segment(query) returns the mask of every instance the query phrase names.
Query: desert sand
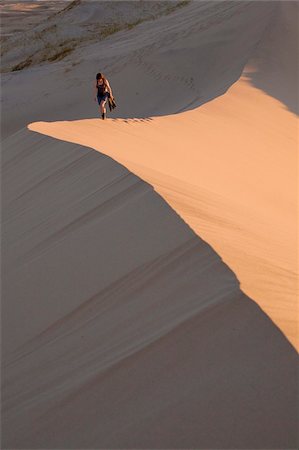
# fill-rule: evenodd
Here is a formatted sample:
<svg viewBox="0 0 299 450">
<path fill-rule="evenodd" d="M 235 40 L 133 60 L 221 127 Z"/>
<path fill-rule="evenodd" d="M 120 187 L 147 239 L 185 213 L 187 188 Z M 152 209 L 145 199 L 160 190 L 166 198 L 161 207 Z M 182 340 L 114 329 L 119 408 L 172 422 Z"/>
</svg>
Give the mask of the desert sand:
<svg viewBox="0 0 299 450">
<path fill-rule="evenodd" d="M 48 19 L 49 15 L 54 14 L 62 9 L 66 6 L 66 2 L 62 0 L 31 0 L 20 1 L 16 0 L 5 0 L 0 4 L 0 9 L 1 31 L 0 29 L 1 44 L 7 41 L 7 37 L 13 38 L 19 34 L 20 38 L 24 37 L 23 33 L 32 28 L 39 25 L 44 19 Z M 2 60 L 1 65 L 4 64 Z"/>
<path fill-rule="evenodd" d="M 296 106 L 295 61 L 288 63 L 276 84 L 291 81 L 288 90 L 293 88 L 293 104 L 285 105 L 252 83 L 255 74 L 266 65 L 268 72 L 276 73 L 276 67 L 285 63 L 285 52 L 297 34 L 296 8 L 296 4 L 283 6 L 272 21 L 276 31 L 286 34 L 284 46 L 277 46 L 270 26 L 266 30 L 257 50 L 251 56 L 240 79 L 232 86 L 226 94 L 198 108 L 163 117 L 133 118 L 126 120 L 107 121 L 103 125 L 98 119 L 30 124 L 29 129 L 61 139 L 90 147 L 108 155 L 151 184 L 198 235 L 211 244 L 237 275 L 243 291 L 257 302 L 283 331 L 293 344 L 297 345 L 297 319 L 296 276 L 297 272 L 296 223 L 296 183 L 298 132 L 298 119 L 293 110 Z M 165 61 L 165 28 L 162 28 L 162 38 L 157 31 L 155 38 L 160 45 L 151 60 L 153 78 L 163 100 L 164 85 L 171 84 L 164 73 L 159 71 Z M 167 46 L 170 53 L 178 44 L 183 47 L 190 40 L 190 36 L 184 39 L 179 32 L 183 27 L 178 25 L 178 39 Z M 204 39 L 212 41 L 219 35 L 219 28 L 212 26 L 204 35 Z M 130 82 L 136 86 L 140 75 L 132 60 Z M 134 104 L 140 101 L 136 96 L 127 100 L 134 112 Z M 140 34 L 146 43 L 151 30 Z M 258 6 L 262 13 L 269 15 L 271 10 Z M 242 41 L 235 52 L 241 54 Z M 202 62 L 208 58 L 208 54 L 202 56 Z M 259 22 L 255 31 L 260 31 L 261 26 Z M 227 55 L 232 61 L 236 54 Z M 192 66 L 188 70 L 196 72 L 196 68 Z M 178 101 L 182 102 L 180 96 L 176 95 Z M 245 19 L 242 15 L 239 24 Z M 275 81 L 271 87 L 275 90 Z M 171 20 L 166 17 L 164 22 Z"/>
<path fill-rule="evenodd" d="M 296 271 L 296 218 L 297 82 L 296 42 L 298 6 L 295 2 L 192 2 L 169 13 L 74 50 L 68 57 L 51 65 L 45 63 L 3 75 L 2 166 L 2 228 L 3 334 L 2 443 L 4 448 L 155 448 L 234 449 L 297 448 L 297 364 Z M 118 106 L 105 122 L 99 118 L 92 90 L 94 74 L 100 70 L 108 75 Z M 72 17 L 80 16 L 80 4 L 71 10 Z"/>
</svg>

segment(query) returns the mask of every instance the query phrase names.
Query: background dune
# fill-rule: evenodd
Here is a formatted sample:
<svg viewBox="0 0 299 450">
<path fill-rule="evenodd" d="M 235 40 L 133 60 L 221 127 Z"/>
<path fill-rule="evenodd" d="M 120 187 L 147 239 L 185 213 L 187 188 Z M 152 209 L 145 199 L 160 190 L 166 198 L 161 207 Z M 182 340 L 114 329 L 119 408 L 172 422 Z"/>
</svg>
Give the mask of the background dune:
<svg viewBox="0 0 299 450">
<path fill-rule="evenodd" d="M 2 74 L 3 105 L 2 141 L 2 280 L 3 284 L 2 321 L 2 444 L 4 448 L 215 448 L 237 449 L 297 448 L 297 354 L 290 342 L 296 346 L 296 311 L 295 294 L 296 260 L 295 198 L 297 129 L 296 106 L 296 19 L 299 6 L 292 2 L 225 2 L 191 2 L 161 17 L 127 28 L 98 42 L 83 42 L 62 60 Z M 119 106 L 105 123 L 96 117 L 92 86 L 96 72 L 106 70 Z M 94 2 L 74 2 L 73 7 L 50 20 L 64 23 L 64 16 L 76 23 L 87 23 L 101 12 Z"/>
<path fill-rule="evenodd" d="M 0 32 L 1 46 L 1 55 L 3 55 L 3 45 L 15 37 L 16 34 L 20 33 L 24 36 L 24 32 L 28 31 L 29 28 L 36 26 L 51 14 L 56 11 L 59 11 L 66 6 L 66 0 L 20 0 L 2 0 L 0 7 L 0 12 L 1 28 Z"/>
<path fill-rule="evenodd" d="M 86 0 L 47 2 L 47 6 L 42 6 L 42 2 L 31 2 L 14 6 L 20 10 L 23 6 L 24 10 L 35 7 L 35 12 L 43 15 L 37 25 L 33 27 L 29 22 L 29 17 L 22 17 L 19 27 L 23 28 L 22 33 L 14 33 L 7 38 L 3 39 L 3 44 L 1 50 L 1 71 L 4 72 L 21 70 L 27 67 L 32 67 L 38 64 L 46 64 L 63 59 L 67 55 L 71 54 L 76 48 L 94 42 L 98 42 L 121 30 L 128 30 L 145 21 L 152 20 L 162 15 L 170 13 L 188 4 L 190 0 L 142 1 L 136 1 L 132 9 L 132 1 L 123 0 L 117 1 L 102 1 Z M 3 5 L 2 11 L 3 21 L 7 28 L 11 27 L 11 19 L 7 17 L 7 10 L 11 9 L 13 5 Z M 16 14 L 20 21 L 20 15 L 25 16 L 23 11 Z"/>
<path fill-rule="evenodd" d="M 40 65 L 24 70 L 11 72 L 2 76 L 3 96 L 3 107 L 6 112 L 2 124 L 2 136 L 5 137 L 31 122 L 39 120 L 71 120 L 83 118 L 94 118 L 95 112 L 93 85 L 96 73 L 100 70 L 109 75 L 118 102 L 117 117 L 127 118 L 157 116 L 175 113 L 197 107 L 223 93 L 240 77 L 245 65 L 256 48 L 278 8 L 275 2 L 210 2 L 197 2 L 192 2 L 168 15 L 116 33 L 99 42 L 79 46 L 62 60 Z M 13 64 L 21 63 L 19 59 L 14 58 Z"/>
</svg>

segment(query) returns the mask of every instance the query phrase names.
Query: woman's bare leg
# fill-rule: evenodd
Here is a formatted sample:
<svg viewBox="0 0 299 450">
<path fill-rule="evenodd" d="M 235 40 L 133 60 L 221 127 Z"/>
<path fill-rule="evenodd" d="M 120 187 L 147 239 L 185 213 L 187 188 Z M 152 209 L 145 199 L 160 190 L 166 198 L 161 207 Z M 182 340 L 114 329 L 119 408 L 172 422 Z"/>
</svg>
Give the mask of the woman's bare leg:
<svg viewBox="0 0 299 450">
<path fill-rule="evenodd" d="M 107 99 L 103 100 L 102 100 L 100 104 L 100 108 L 102 115 L 103 113 L 106 114 L 106 105 Z"/>
</svg>

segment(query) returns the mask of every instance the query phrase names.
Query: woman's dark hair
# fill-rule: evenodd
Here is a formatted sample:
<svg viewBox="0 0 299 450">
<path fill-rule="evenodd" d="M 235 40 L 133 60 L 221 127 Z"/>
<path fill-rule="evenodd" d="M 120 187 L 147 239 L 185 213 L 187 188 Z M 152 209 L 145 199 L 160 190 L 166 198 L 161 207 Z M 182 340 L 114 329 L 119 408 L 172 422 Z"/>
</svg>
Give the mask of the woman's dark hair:
<svg viewBox="0 0 299 450">
<path fill-rule="evenodd" d="M 97 83 L 99 79 L 102 79 L 103 81 L 104 86 L 107 88 L 108 85 L 107 84 L 106 78 L 105 78 L 104 74 L 100 73 L 99 72 L 96 76 Z"/>
</svg>

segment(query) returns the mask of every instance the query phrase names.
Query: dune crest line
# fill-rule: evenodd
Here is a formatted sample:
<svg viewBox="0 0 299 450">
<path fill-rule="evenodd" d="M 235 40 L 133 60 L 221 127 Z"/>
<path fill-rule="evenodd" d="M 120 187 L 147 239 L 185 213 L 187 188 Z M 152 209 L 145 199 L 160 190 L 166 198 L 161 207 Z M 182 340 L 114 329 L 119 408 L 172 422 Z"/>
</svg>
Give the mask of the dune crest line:
<svg viewBox="0 0 299 450">
<path fill-rule="evenodd" d="M 168 202 L 199 236 L 206 240 L 221 256 L 236 274 L 245 293 L 257 301 L 293 344 L 297 347 L 296 296 L 296 253 L 294 243 L 296 239 L 296 128 L 299 122 L 294 114 L 286 110 L 280 102 L 252 86 L 245 74 L 225 95 L 197 109 L 165 117 L 153 117 L 151 121 L 111 119 L 103 123 L 97 119 L 49 123 L 43 122 L 31 123 L 28 129 L 70 142 L 87 146 L 110 156 L 147 182 Z"/>
</svg>

